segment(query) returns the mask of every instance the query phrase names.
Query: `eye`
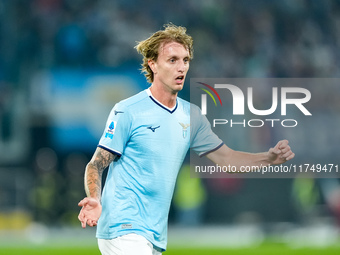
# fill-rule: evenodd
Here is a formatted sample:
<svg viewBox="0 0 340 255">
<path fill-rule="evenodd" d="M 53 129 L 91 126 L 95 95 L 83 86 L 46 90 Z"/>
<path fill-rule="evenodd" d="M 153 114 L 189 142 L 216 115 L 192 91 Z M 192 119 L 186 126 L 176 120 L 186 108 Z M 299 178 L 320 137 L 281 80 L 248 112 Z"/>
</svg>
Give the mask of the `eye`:
<svg viewBox="0 0 340 255">
<path fill-rule="evenodd" d="M 184 61 L 184 63 L 189 63 L 189 59 L 187 58 L 185 58 Z"/>
<path fill-rule="evenodd" d="M 169 61 L 171 62 L 169 63 L 174 63 L 175 61 L 174 57 L 173 59 L 172 57 Z"/>
</svg>

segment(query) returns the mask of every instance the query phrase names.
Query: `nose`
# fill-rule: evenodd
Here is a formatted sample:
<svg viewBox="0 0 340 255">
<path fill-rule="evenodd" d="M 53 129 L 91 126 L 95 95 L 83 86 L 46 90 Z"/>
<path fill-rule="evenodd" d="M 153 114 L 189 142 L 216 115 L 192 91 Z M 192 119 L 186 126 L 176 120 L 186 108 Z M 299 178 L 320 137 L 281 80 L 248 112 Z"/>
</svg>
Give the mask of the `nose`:
<svg viewBox="0 0 340 255">
<path fill-rule="evenodd" d="M 186 71 L 188 67 L 187 66 L 188 64 L 184 61 L 179 61 L 178 70 L 178 71 L 183 73 L 184 72 Z"/>
</svg>

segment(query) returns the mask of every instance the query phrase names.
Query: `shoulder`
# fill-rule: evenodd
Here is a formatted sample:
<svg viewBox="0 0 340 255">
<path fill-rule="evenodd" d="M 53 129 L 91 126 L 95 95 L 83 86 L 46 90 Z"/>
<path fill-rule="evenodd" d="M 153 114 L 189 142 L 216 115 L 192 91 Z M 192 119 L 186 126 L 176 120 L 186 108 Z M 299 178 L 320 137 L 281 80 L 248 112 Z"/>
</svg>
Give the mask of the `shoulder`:
<svg viewBox="0 0 340 255">
<path fill-rule="evenodd" d="M 145 90 L 144 90 L 140 92 L 115 104 L 111 110 L 109 117 L 110 120 L 115 119 L 113 120 L 125 119 L 127 120 L 132 118 L 141 107 L 144 103 L 148 96 Z"/>
<path fill-rule="evenodd" d="M 117 109 L 126 110 L 126 111 L 136 107 L 139 107 L 140 104 L 143 104 L 143 101 L 147 99 L 148 97 L 146 90 L 144 90 L 134 95 L 119 102 L 114 106 L 114 110 L 116 107 Z"/>
<path fill-rule="evenodd" d="M 129 107 L 131 106 L 139 103 L 147 98 L 148 98 L 148 96 L 146 90 L 144 90 L 140 92 L 139 93 L 134 95 L 119 102 L 118 104 L 125 107 Z"/>
<path fill-rule="evenodd" d="M 177 97 L 178 103 L 181 104 L 186 107 L 190 107 L 190 102 L 187 101 L 179 97 Z"/>
<path fill-rule="evenodd" d="M 179 97 L 177 98 L 178 102 L 178 106 L 179 104 L 183 109 L 184 111 L 188 111 L 190 115 L 191 114 L 200 114 L 201 111 L 199 107 L 198 106 L 183 99 Z"/>
</svg>

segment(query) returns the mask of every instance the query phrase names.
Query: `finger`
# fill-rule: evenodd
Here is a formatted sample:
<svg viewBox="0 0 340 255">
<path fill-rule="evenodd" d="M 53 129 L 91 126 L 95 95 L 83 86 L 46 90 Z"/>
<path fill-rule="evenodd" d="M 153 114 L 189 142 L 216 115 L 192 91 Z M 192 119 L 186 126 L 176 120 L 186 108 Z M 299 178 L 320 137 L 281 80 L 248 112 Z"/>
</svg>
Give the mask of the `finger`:
<svg viewBox="0 0 340 255">
<path fill-rule="evenodd" d="M 90 225 L 88 226 L 93 227 L 93 220 L 88 219 L 87 221 L 87 225 Z"/>
<path fill-rule="evenodd" d="M 86 219 L 84 214 L 83 217 L 80 217 L 80 220 L 82 228 L 86 228 Z"/>
<path fill-rule="evenodd" d="M 295 157 L 295 153 L 293 153 L 286 158 L 287 161 L 293 159 Z"/>
<path fill-rule="evenodd" d="M 84 217 L 83 213 L 81 211 L 78 216 L 79 221 L 83 221 Z"/>
<path fill-rule="evenodd" d="M 281 153 L 283 154 L 287 153 L 291 151 L 291 149 L 289 145 L 288 145 L 285 147 L 281 148 Z"/>
<path fill-rule="evenodd" d="M 86 202 L 84 198 L 83 200 L 81 200 L 78 204 L 78 206 L 82 207 L 83 206 L 87 203 Z"/>
<path fill-rule="evenodd" d="M 279 149 L 282 149 L 286 147 L 287 145 L 288 147 L 288 142 L 289 144 L 288 140 L 282 140 L 278 143 L 281 143 L 279 145 Z"/>
<path fill-rule="evenodd" d="M 282 141 L 281 141 L 277 142 L 277 143 L 274 147 L 274 149 L 279 149 L 280 145 L 281 147 Z"/>
<path fill-rule="evenodd" d="M 83 199 L 78 203 L 78 206 L 84 206 L 89 203 L 89 198 L 87 197 Z"/>
<path fill-rule="evenodd" d="M 270 148 L 269 152 L 274 154 L 279 155 L 281 152 L 281 150 L 277 148 L 276 149 L 276 145 L 274 148 Z"/>
<path fill-rule="evenodd" d="M 287 158 L 294 152 L 291 151 L 289 151 L 287 152 L 283 154 L 282 154 L 281 158 Z"/>
<path fill-rule="evenodd" d="M 84 229 L 86 226 L 86 222 L 85 224 L 86 221 L 84 213 L 80 212 L 78 216 L 79 221 L 81 222 L 81 225 Z"/>
<path fill-rule="evenodd" d="M 86 228 L 86 221 L 81 221 L 81 224 L 82 228 Z"/>
<path fill-rule="evenodd" d="M 292 156 L 293 152 L 289 152 L 289 153 L 284 154 L 280 156 L 280 159 L 282 159 L 286 161 L 292 159 L 293 157 Z"/>
</svg>

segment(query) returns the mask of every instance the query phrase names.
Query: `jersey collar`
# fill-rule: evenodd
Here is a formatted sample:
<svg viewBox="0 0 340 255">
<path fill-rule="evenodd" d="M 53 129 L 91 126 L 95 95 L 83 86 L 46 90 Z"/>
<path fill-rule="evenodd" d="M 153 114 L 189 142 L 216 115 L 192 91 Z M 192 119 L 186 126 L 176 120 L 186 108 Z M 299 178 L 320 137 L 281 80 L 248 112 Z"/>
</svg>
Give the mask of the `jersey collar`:
<svg viewBox="0 0 340 255">
<path fill-rule="evenodd" d="M 176 98 L 176 105 L 174 107 L 170 108 L 166 106 L 160 102 L 154 97 L 153 96 L 149 87 L 146 91 L 151 100 L 159 106 L 167 111 L 171 113 L 175 112 L 176 108 L 177 110 L 178 102 Z"/>
</svg>

